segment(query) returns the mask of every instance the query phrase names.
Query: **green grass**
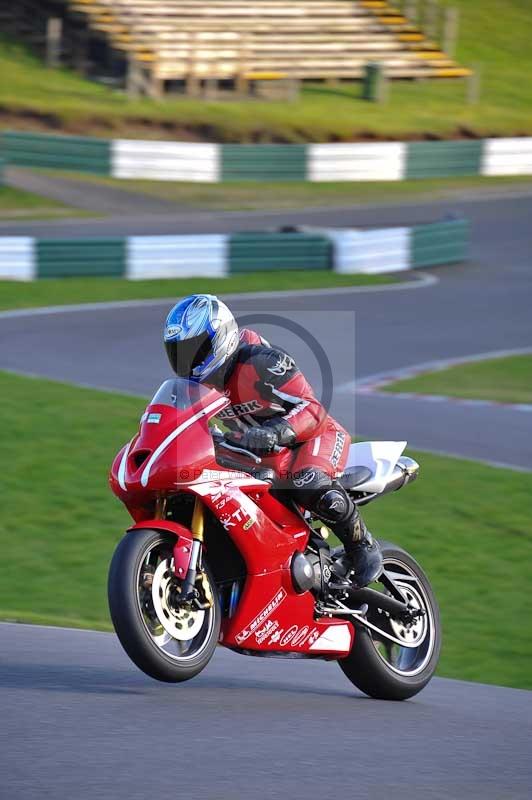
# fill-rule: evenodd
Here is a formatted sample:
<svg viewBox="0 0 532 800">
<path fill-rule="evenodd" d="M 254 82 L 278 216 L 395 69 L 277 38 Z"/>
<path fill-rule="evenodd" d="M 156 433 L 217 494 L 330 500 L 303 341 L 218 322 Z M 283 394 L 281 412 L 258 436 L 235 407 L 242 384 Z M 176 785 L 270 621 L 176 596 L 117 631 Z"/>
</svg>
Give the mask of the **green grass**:
<svg viewBox="0 0 532 800">
<path fill-rule="evenodd" d="M 341 205 L 381 203 L 396 203 L 459 197 L 469 193 L 483 195 L 532 188 L 532 176 L 493 177 L 475 176 L 449 178 L 394 181 L 320 183 L 304 182 L 231 182 L 219 184 L 202 184 L 187 182 L 159 181 L 113 178 L 94 175 L 39 169 L 39 173 L 74 181 L 82 181 L 115 188 L 131 193 L 155 197 L 183 206 L 205 210 L 274 210 Z"/>
<path fill-rule="evenodd" d="M 532 355 L 518 355 L 509 357 L 492 359 L 453 367 L 435 372 L 396 382 L 384 388 L 387 392 L 409 392 L 502 402 L 532 404 Z"/>
<path fill-rule="evenodd" d="M 363 274 L 343 275 L 325 270 L 314 271 L 262 272 L 246 274 L 225 278 L 198 278 L 167 280 L 130 281 L 120 278 L 104 277 L 44 279 L 28 283 L 9 281 L 0 281 L 0 310 L 80 303 L 181 297 L 191 293 L 218 293 L 222 295 L 230 293 L 281 290 L 294 290 L 352 286 L 378 286 L 396 282 L 398 277 L 391 275 L 367 275 Z"/>
<path fill-rule="evenodd" d="M 128 523 L 127 513 L 107 489 L 107 472 L 114 454 L 135 429 L 145 405 L 144 400 L 0 373 L 2 448 L 4 462 L 10 467 L 2 472 L 2 517 L 0 524 L 4 568 L 0 588 L 0 616 L 5 619 L 85 626 L 109 629 L 105 587 L 108 564 L 116 544 Z M 532 487 L 532 475 L 506 471 L 456 459 L 420 454 L 421 477 L 413 487 L 387 497 L 367 509 L 366 520 L 377 535 L 394 540 L 411 550 L 430 575 L 442 609 L 444 643 L 439 675 L 532 689 L 530 666 L 532 643 L 528 634 L 532 603 L 528 588 L 532 544 L 528 512 Z"/>
<path fill-rule="evenodd" d="M 530 45 L 532 10 L 529 0 L 444 0 L 446 4 L 460 9 L 460 31 L 457 61 L 464 65 L 480 64 L 482 69 L 482 91 L 480 103 L 474 106 L 465 104 L 465 85 L 463 80 L 392 83 L 390 103 L 381 105 L 361 101 L 359 84 L 341 84 L 337 89 L 320 84 L 307 86 L 298 101 L 291 103 L 247 101 L 208 102 L 181 97 L 161 102 L 146 99 L 130 100 L 121 92 L 90 83 L 65 70 L 47 70 L 24 50 L 4 38 L 0 51 L 0 101 L 5 127 L 61 129 L 75 133 L 93 133 L 105 135 L 151 136 L 170 139 L 191 138 L 221 141 L 323 141 L 373 137 L 393 138 L 467 135 L 520 134 L 532 132 L 532 85 L 527 76 L 532 72 L 532 49 Z"/>
<path fill-rule="evenodd" d="M 63 216 L 86 216 L 90 213 L 73 209 L 61 203 L 27 191 L 0 185 L 0 221 L 10 219 L 36 219 L 55 218 Z"/>
</svg>

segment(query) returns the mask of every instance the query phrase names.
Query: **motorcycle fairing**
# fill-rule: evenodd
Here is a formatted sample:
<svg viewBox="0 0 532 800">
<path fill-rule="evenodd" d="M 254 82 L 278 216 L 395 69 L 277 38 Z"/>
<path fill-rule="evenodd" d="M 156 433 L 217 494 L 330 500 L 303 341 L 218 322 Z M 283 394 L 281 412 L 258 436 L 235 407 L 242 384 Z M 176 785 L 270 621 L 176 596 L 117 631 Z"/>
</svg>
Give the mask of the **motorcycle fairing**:
<svg viewBox="0 0 532 800">
<path fill-rule="evenodd" d="M 315 599 L 311 592 L 297 593 L 293 584 L 290 569 L 292 558 L 296 552 L 306 550 L 310 531 L 297 515 L 285 509 L 285 525 L 277 524 L 260 509 L 261 498 L 268 492 L 268 485 L 251 477 L 233 482 L 218 481 L 189 487 L 190 491 L 199 496 L 225 527 L 245 561 L 248 574 L 234 616 L 222 620 L 221 641 L 226 646 L 248 650 L 276 652 L 280 654 L 327 655 L 338 657 L 349 654 L 353 641 L 354 629 L 350 622 L 338 618 L 314 619 Z"/>
<path fill-rule="evenodd" d="M 309 591 L 299 595 L 294 591 L 289 568 L 261 575 L 248 576 L 235 616 L 223 620 L 220 641 L 225 646 L 240 650 L 274 653 L 278 655 L 322 656 L 341 657 L 350 653 L 355 633 L 351 622 L 337 618 L 314 618 L 315 599 Z"/>
<path fill-rule="evenodd" d="M 167 520 L 152 519 L 148 519 L 137 523 L 129 528 L 128 531 L 147 529 L 164 531 L 173 533 L 176 537 L 176 541 L 173 548 L 174 566 L 174 571 L 177 576 L 183 577 L 187 574 L 191 559 L 193 538 L 190 530 L 181 524 Z"/>
<path fill-rule="evenodd" d="M 372 493 L 381 493 L 389 481 L 395 467 L 407 444 L 407 441 L 368 441 L 351 444 L 349 450 L 346 468 L 364 466 L 370 468 L 371 476 L 368 480 L 357 486 L 357 491 Z"/>
</svg>

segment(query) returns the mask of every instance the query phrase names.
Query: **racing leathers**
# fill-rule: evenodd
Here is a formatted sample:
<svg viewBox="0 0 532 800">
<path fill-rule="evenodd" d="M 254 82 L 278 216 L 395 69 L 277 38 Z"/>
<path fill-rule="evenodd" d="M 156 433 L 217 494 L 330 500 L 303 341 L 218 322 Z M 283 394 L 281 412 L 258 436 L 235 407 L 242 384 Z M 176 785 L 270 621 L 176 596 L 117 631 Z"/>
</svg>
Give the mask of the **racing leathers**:
<svg viewBox="0 0 532 800">
<path fill-rule="evenodd" d="M 272 346 L 253 331 L 242 328 L 238 348 L 221 376 L 217 387 L 229 397 L 231 404 L 218 415 L 218 419 L 232 432 L 240 447 L 266 457 L 276 446 L 287 447 L 277 466 L 283 487 L 301 507 L 307 509 L 326 522 L 345 545 L 347 557 L 344 564 L 338 563 L 337 577 L 340 581 L 351 571 L 352 583 L 362 586 L 375 579 L 382 564 L 379 548 L 367 530 L 354 503 L 340 484 L 335 479 L 345 468 L 351 439 L 346 430 L 328 414 L 292 358 L 282 349 Z"/>
</svg>

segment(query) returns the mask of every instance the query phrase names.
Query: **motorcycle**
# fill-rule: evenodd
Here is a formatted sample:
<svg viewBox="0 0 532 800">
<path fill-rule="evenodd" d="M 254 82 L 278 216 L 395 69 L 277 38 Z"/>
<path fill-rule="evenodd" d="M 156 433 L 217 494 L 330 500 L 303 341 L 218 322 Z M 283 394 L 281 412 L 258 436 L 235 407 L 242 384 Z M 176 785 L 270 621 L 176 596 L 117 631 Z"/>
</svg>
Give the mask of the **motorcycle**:
<svg viewBox="0 0 532 800">
<path fill-rule="evenodd" d="M 415 695 L 428 683 L 437 665 L 441 643 L 439 611 L 430 583 L 418 563 L 401 547 L 382 540 L 383 570 L 375 584 L 359 589 L 335 577 L 333 563 L 343 554 L 343 547 L 330 547 L 327 527 L 279 490 L 279 465 L 287 450 L 280 448 L 262 459 L 240 447 L 211 422 L 231 401 L 214 390 L 178 377 L 163 383 L 144 412 L 136 436 L 115 456 L 110 475 L 111 490 L 126 506 L 134 522 L 116 548 L 109 570 L 108 597 L 112 622 L 125 652 L 142 671 L 160 681 L 179 682 L 192 678 L 205 668 L 218 644 L 246 655 L 336 660 L 347 678 L 360 690 L 375 698 L 402 700 Z M 402 454 L 407 442 L 364 442 L 351 445 L 347 467 L 338 479 L 359 507 L 414 481 L 420 465 Z"/>
</svg>

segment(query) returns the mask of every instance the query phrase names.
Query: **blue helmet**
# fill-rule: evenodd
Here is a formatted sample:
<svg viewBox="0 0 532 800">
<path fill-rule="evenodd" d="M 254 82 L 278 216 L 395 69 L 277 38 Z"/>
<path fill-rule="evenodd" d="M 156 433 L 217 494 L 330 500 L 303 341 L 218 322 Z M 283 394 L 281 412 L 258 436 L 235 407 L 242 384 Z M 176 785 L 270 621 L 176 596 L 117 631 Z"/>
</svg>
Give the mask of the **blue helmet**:
<svg viewBox="0 0 532 800">
<path fill-rule="evenodd" d="M 175 305 L 167 316 L 164 333 L 164 343 L 171 366 L 178 376 L 201 382 L 205 381 L 209 376 L 225 364 L 238 347 L 239 339 L 239 332 L 237 323 L 228 307 L 214 295 L 199 294 L 190 296 Z"/>
</svg>

